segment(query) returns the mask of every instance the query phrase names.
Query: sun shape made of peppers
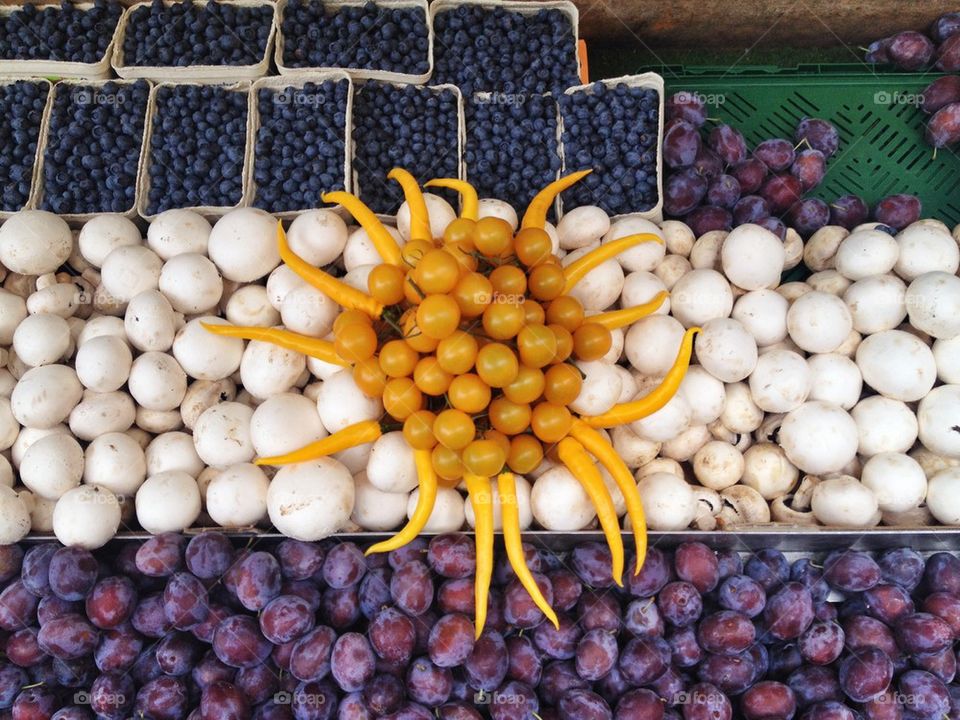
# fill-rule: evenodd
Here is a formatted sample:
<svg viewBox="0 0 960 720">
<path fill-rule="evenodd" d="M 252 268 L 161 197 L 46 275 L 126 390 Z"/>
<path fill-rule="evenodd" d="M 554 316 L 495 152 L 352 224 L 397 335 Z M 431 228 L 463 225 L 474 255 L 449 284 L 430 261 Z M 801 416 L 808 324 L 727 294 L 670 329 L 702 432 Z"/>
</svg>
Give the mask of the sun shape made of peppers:
<svg viewBox="0 0 960 720">
<path fill-rule="evenodd" d="M 570 291 L 591 269 L 642 242 L 663 242 L 654 234 L 635 234 L 606 243 L 563 268 L 544 228 L 548 210 L 556 197 L 591 171 L 574 172 L 550 184 L 533 198 L 516 233 L 507 221 L 494 217 L 478 218 L 478 194 L 465 180 L 434 179 L 425 186 L 452 189 L 460 194 L 462 210 L 435 241 L 420 186 L 409 172 L 396 168 L 387 176 L 400 184 L 410 211 L 410 241 L 401 247 L 374 213 L 351 193 L 330 192 L 323 201 L 342 205 L 367 233 L 384 261 L 370 272 L 367 293 L 350 286 L 291 252 L 281 223 L 276 228 L 281 259 L 299 276 L 343 307 L 334 324 L 332 341 L 274 328 L 204 325 L 211 333 L 272 343 L 350 369 L 356 384 L 365 395 L 383 400 L 384 418 L 359 422 L 286 455 L 258 458 L 257 464 L 278 466 L 308 461 L 376 440 L 387 430 L 400 429 L 413 451 L 420 493 L 409 523 L 392 538 L 371 547 L 367 553 L 392 551 L 410 542 L 423 530 L 433 509 L 438 485 L 466 486 L 474 513 L 477 562 L 475 589 L 477 637 L 484 628 L 493 563 L 495 494 L 501 504 L 503 540 L 511 567 L 538 607 L 557 626 L 558 620 L 526 564 L 522 548 L 514 473 L 529 474 L 549 455 L 577 477 L 594 507 L 611 552 L 613 579 L 622 586 L 624 547 L 615 506 L 596 463 L 605 467 L 623 496 L 634 533 L 638 573 L 646 553 L 646 523 L 635 477 L 598 429 L 630 423 L 658 411 L 674 395 L 689 365 L 697 327 L 686 330 L 676 361 L 659 386 L 640 398 L 617 405 L 599 416 L 576 416 L 568 407 L 579 395 L 584 375 L 572 360 L 598 360 L 611 349 L 611 330 L 629 325 L 659 309 L 668 296 L 663 291 L 646 304 L 588 316 Z"/>
</svg>

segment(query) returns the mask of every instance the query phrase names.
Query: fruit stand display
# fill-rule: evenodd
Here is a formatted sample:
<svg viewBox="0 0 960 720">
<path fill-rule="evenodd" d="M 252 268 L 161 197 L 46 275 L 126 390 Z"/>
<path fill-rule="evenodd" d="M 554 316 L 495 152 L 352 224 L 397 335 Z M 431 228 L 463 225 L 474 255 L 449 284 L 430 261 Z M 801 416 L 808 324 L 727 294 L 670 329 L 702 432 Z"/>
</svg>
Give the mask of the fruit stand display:
<svg viewBox="0 0 960 720">
<path fill-rule="evenodd" d="M 589 79 L 577 8 L 570 2 L 155 0 L 124 5 L 98 2 L 0 8 L 0 458 L 0 720 L 485 720 L 941 720 L 960 717 L 960 166 L 960 12 L 864 45 L 865 69 L 819 62 L 792 68 L 638 64 L 589 37 L 602 76 Z"/>
</svg>

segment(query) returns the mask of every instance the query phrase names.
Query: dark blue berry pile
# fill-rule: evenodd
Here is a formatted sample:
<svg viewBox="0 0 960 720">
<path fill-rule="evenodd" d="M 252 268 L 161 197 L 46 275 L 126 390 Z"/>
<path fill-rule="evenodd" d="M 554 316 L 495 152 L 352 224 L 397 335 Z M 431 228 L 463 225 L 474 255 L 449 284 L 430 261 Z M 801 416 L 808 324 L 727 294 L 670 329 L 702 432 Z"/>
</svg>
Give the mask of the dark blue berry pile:
<svg viewBox="0 0 960 720">
<path fill-rule="evenodd" d="M 195 4 L 190 0 L 175 3 L 168 7 L 160 0 L 154 0 L 150 5 L 139 8 L 131 14 L 126 27 L 123 47 L 125 64 L 132 66 L 174 66 L 215 65 L 240 66 L 258 64 L 265 55 L 272 23 L 273 10 L 271 5 L 243 7 L 212 1 L 203 6 Z"/>
<path fill-rule="evenodd" d="M 49 85 L 27 81 L 18 81 L 0 86 L 0 145 L 6 149 L 0 156 L 0 187 L 2 191 L 0 198 L 0 209 L 7 211 L 19 211 L 26 203 L 30 194 L 33 170 L 44 107 L 47 100 Z"/>
<path fill-rule="evenodd" d="M 449 83 L 457 85 L 466 96 L 476 92 L 495 91 L 511 94 L 561 91 L 578 83 L 577 50 L 570 17 L 558 10 L 541 10 L 532 15 L 524 15 L 498 7 L 491 8 L 474 5 L 464 5 L 435 15 L 435 25 L 433 84 Z"/>
<path fill-rule="evenodd" d="M 256 135 L 254 177 L 256 192 L 253 205 L 271 212 L 279 212 L 322 207 L 322 193 L 344 189 L 346 124 L 349 84 L 347 80 L 329 80 L 321 83 L 306 83 L 302 88 L 288 87 L 281 90 L 263 88 L 259 90 L 258 97 L 260 126 Z"/>
<path fill-rule="evenodd" d="M 96 0 L 94 7 L 87 10 L 80 10 L 67 0 L 63 0 L 60 6 L 54 5 L 42 8 L 28 4 L 8 15 L 0 17 L 0 58 L 16 60 L 48 60 L 87 63 L 94 63 L 103 59 L 113 35 L 122 12 L 120 4 L 114 1 Z"/>
<path fill-rule="evenodd" d="M 434 178 L 458 177 L 458 101 L 454 91 L 447 89 L 438 91 L 412 85 L 398 86 L 370 81 L 356 91 L 353 108 L 353 133 L 354 145 L 353 168 L 359 187 L 359 196 L 376 212 L 394 214 L 404 199 L 399 185 L 386 177 L 393 167 L 403 167 L 421 182 Z"/>
<path fill-rule="evenodd" d="M 56 91 L 49 123 L 49 137 L 44 156 L 42 209 L 58 213 L 124 212 L 134 207 L 139 157 L 142 149 L 149 85 L 143 80 L 130 84 L 108 82 L 98 85 L 60 85 Z"/>
<path fill-rule="evenodd" d="M 563 195 L 564 208 L 570 209 L 584 205 L 598 205 L 610 214 L 645 211 L 655 206 L 658 200 L 656 163 L 659 114 L 659 96 L 655 90 L 629 87 L 621 83 L 611 89 L 600 83 L 594 83 L 588 91 L 558 96 L 564 124 L 563 141 L 566 168 L 570 171 L 592 168 L 593 172 Z"/>
<path fill-rule="evenodd" d="M 156 97 L 148 169 L 150 180 L 148 214 L 155 214 L 170 208 L 205 206 L 229 207 L 238 204 L 242 198 L 242 184 L 248 110 L 248 93 L 215 86 L 178 85 L 159 88 Z"/>
<path fill-rule="evenodd" d="M 466 104 L 466 136 L 465 159 L 468 180 L 476 187 L 481 197 L 494 197 L 508 202 L 519 209 L 525 207 L 537 191 L 556 178 L 561 165 L 557 140 L 557 103 L 552 97 L 537 95 L 506 95 L 495 93 L 486 96 L 476 96 Z"/>
<path fill-rule="evenodd" d="M 331 13 L 327 12 L 322 0 L 292 0 L 284 11 L 282 30 L 284 41 L 283 63 L 289 67 L 327 67 L 368 69 L 419 75 L 428 72 L 428 33 L 425 14 L 420 8 L 384 8 L 370 1 L 361 6 L 347 6 Z"/>
</svg>

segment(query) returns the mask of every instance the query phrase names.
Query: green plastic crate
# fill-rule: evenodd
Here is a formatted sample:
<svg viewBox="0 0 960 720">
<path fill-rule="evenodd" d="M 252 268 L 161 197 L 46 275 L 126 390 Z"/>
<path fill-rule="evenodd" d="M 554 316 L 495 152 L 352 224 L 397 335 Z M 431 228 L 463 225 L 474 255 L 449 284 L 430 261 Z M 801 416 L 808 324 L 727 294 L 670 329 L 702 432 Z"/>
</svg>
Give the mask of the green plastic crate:
<svg viewBox="0 0 960 720">
<path fill-rule="evenodd" d="M 665 78 L 668 95 L 680 91 L 701 93 L 709 105 L 709 117 L 739 128 L 751 146 L 768 137 L 792 137 L 796 124 L 804 116 L 819 117 L 833 122 L 840 132 L 840 149 L 828 163 L 825 180 L 812 194 L 829 202 L 848 192 L 863 196 L 870 204 L 893 192 L 918 194 L 924 205 L 924 216 L 937 218 L 951 225 L 960 223 L 960 155 L 946 148 L 935 153 L 922 137 L 926 116 L 919 107 L 919 97 L 925 87 L 939 75 L 933 74 L 873 73 L 859 69 L 814 67 L 800 71 L 779 71 L 769 68 L 746 69 L 724 74 L 713 68 L 657 68 Z"/>
</svg>

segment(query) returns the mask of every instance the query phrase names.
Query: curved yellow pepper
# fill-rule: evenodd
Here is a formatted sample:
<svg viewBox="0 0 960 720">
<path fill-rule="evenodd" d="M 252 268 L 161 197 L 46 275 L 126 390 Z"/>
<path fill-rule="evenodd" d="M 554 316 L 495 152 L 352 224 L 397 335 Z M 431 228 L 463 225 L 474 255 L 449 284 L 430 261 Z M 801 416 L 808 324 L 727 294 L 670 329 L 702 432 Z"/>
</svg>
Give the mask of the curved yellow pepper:
<svg viewBox="0 0 960 720">
<path fill-rule="evenodd" d="M 411 240 L 422 240 L 432 243 L 433 239 L 425 200 L 416 179 L 407 171 L 401 168 L 394 168 L 388 173 L 387 177 L 398 182 L 402 188 L 410 213 L 410 234 Z"/>
<path fill-rule="evenodd" d="M 414 450 L 414 458 L 418 476 L 418 500 L 414 511 L 408 523 L 390 539 L 373 545 L 366 550 L 365 555 L 382 552 L 388 552 L 405 546 L 417 537 L 425 526 L 433 510 L 437 493 L 437 477 L 433 468 L 430 450 Z"/>
<path fill-rule="evenodd" d="M 454 190 L 460 194 L 462 207 L 460 217 L 474 221 L 478 219 L 479 211 L 478 197 L 476 189 L 467 181 L 451 178 L 440 178 L 431 180 L 425 183 L 425 187 L 440 187 Z"/>
<path fill-rule="evenodd" d="M 271 465 L 278 466 L 310 461 L 336 453 L 364 443 L 373 442 L 382 435 L 382 427 L 379 421 L 369 420 L 356 423 L 330 435 L 284 455 L 259 458 L 255 460 L 255 465 Z"/>
<path fill-rule="evenodd" d="M 593 171 L 588 169 L 572 173 L 549 184 L 537 193 L 528 206 L 524 214 L 521 224 L 521 229 L 532 228 L 544 229 L 548 211 L 556 196 L 575 184 L 584 177 Z"/>
<path fill-rule="evenodd" d="M 611 330 L 627 326 L 657 311 L 669 297 L 669 293 L 665 291 L 660 291 L 648 302 L 632 307 L 609 311 L 588 317 L 589 322 L 599 324 Z"/>
<path fill-rule="evenodd" d="M 367 233 L 379 254 L 385 263 L 393 265 L 400 265 L 402 261 L 400 248 L 397 242 L 372 210 L 353 194 L 341 191 L 336 191 L 323 194 L 321 199 L 326 203 L 339 204 L 346 209 Z"/>
<path fill-rule="evenodd" d="M 568 294 L 577 283 L 590 271 L 604 262 L 613 258 L 629 248 L 642 243 L 651 242 L 663 243 L 662 239 L 651 233 L 639 233 L 614 240 L 591 251 L 570 264 L 563 270 L 566 281 L 562 294 Z"/>
<path fill-rule="evenodd" d="M 342 359 L 335 350 L 332 342 L 277 328 L 271 328 L 251 326 L 238 326 L 201 323 L 206 330 L 216 335 L 271 343 L 284 348 L 333 364 L 349 368 L 349 363 Z"/>
<path fill-rule="evenodd" d="M 468 491 L 475 518 L 476 567 L 475 576 L 475 635 L 479 639 L 485 625 L 487 615 L 489 591 L 493 570 L 494 542 L 494 520 L 492 486 L 489 478 L 467 474 L 464 478 Z"/>
</svg>

